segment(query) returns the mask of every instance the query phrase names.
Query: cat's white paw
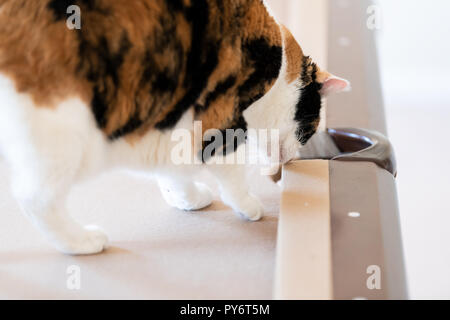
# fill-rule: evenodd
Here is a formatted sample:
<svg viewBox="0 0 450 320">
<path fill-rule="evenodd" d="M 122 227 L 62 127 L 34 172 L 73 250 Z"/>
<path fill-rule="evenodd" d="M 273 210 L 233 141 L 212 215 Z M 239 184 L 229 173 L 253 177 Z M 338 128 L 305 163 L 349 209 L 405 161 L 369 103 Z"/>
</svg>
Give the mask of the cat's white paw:
<svg viewBox="0 0 450 320">
<path fill-rule="evenodd" d="M 108 241 L 108 238 L 104 231 L 98 227 L 93 225 L 89 225 L 84 227 L 81 233 L 71 237 L 64 246 L 61 247 L 61 251 L 66 254 L 73 255 L 87 255 L 99 253 L 106 249 Z"/>
<path fill-rule="evenodd" d="M 191 211 L 200 210 L 207 207 L 212 204 L 213 198 L 212 193 L 208 187 L 204 184 L 195 182 L 195 187 L 189 190 L 184 190 L 183 193 L 178 192 L 168 189 L 161 189 L 164 198 L 169 205 L 178 209 L 186 211 Z"/>
<path fill-rule="evenodd" d="M 233 206 L 237 212 L 250 221 L 256 221 L 260 220 L 263 216 L 264 212 L 264 207 L 260 200 L 256 196 L 248 195 L 243 198 L 237 203 Z"/>
</svg>

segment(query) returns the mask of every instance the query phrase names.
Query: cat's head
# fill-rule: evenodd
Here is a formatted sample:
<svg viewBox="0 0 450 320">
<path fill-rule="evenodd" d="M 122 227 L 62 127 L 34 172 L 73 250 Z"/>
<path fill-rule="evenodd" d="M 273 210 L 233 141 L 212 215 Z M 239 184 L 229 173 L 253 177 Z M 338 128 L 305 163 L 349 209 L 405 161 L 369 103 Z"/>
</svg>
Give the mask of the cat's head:
<svg viewBox="0 0 450 320">
<path fill-rule="evenodd" d="M 321 110 L 323 99 L 332 94 L 350 90 L 350 82 L 320 69 L 310 57 L 304 55 L 302 49 L 288 30 L 283 27 L 284 49 L 282 70 L 277 81 L 270 91 L 249 111 L 251 126 L 258 128 L 276 129 L 279 133 L 279 162 L 285 163 L 297 157 L 300 150 L 317 131 L 321 120 Z M 268 150 L 270 155 L 271 145 L 263 147 L 263 151 Z"/>
<path fill-rule="evenodd" d="M 341 78 L 322 70 L 314 63 L 310 57 L 303 56 L 302 63 L 301 73 L 294 82 L 297 87 L 292 93 L 294 100 L 287 103 L 282 107 L 287 109 L 288 117 L 283 120 L 286 122 L 281 124 L 280 131 L 280 162 L 284 163 L 295 158 L 300 150 L 318 130 L 321 120 L 321 111 L 323 103 L 323 99 L 333 94 L 351 90 L 349 81 Z M 283 127 L 290 128 L 290 130 L 283 130 Z"/>
</svg>

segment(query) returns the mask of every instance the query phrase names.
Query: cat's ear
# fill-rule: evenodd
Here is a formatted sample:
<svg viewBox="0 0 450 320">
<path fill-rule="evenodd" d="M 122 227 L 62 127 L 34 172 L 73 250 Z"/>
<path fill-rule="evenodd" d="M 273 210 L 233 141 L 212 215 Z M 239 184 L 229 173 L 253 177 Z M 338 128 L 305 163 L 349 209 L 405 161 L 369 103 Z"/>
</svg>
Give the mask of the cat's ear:
<svg viewBox="0 0 450 320">
<path fill-rule="evenodd" d="M 351 90 L 351 85 L 349 81 L 324 71 L 319 71 L 317 74 L 317 81 L 322 84 L 322 88 L 320 92 L 323 97 L 329 96 L 329 95 L 342 92 L 347 92 Z"/>
</svg>

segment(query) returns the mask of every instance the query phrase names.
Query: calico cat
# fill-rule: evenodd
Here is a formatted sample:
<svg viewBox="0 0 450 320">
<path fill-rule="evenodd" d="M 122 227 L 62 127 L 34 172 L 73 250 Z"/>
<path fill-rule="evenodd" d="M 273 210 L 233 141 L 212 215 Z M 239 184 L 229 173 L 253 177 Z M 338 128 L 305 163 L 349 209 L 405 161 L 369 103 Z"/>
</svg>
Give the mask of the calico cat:
<svg viewBox="0 0 450 320">
<path fill-rule="evenodd" d="M 194 181 L 197 171 L 204 166 L 217 178 L 223 201 L 251 221 L 259 220 L 264 212 L 258 199 L 249 194 L 243 165 L 176 165 L 171 161 L 172 131 L 179 129 L 193 130 L 194 121 L 201 121 L 203 133 L 210 129 L 271 129 L 279 131 L 281 163 L 285 163 L 295 157 L 297 152 L 316 131 L 320 120 L 321 97 L 348 89 L 349 83 L 320 69 L 303 51 L 287 28 L 277 23 L 262 0 L 0 0 L 0 150 L 12 168 L 12 190 L 24 212 L 56 248 L 67 254 L 91 254 L 101 252 L 107 243 L 107 237 L 99 227 L 78 225 L 66 212 L 65 201 L 72 185 L 100 171 L 116 167 L 123 167 L 154 172 L 164 198 L 170 205 L 183 210 L 197 210 L 208 206 L 212 199 L 207 187 Z M 75 4 L 80 10 L 81 29 L 67 28 L 68 8 Z M 231 155 L 217 153 L 215 157 L 227 157 Z"/>
</svg>

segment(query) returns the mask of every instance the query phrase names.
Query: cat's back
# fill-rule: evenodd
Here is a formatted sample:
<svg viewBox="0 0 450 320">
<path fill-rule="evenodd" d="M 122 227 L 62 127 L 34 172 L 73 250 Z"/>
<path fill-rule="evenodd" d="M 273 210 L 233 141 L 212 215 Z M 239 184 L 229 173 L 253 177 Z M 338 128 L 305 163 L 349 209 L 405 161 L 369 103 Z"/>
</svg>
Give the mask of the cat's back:
<svg viewBox="0 0 450 320">
<path fill-rule="evenodd" d="M 185 48 L 190 45 L 190 33 L 191 27 L 181 13 L 184 1 L 160 0 L 32 0 L 0 0 L 0 72 L 14 79 L 18 91 L 30 94 L 38 105 L 45 107 L 72 95 L 81 96 L 91 107 L 99 127 L 110 135 L 115 135 L 127 129 L 139 112 L 153 113 L 147 117 L 160 115 L 162 106 L 168 103 L 169 91 L 173 94 L 178 87 L 177 78 L 181 76 L 184 60 Z M 152 99 L 148 93 L 160 90 L 160 96 Z M 74 28 L 69 28 L 68 22 L 73 24 Z M 79 28 L 76 27 L 76 18 L 79 22 Z"/>
<path fill-rule="evenodd" d="M 107 73 L 114 78 L 119 75 L 114 73 L 120 68 L 128 53 L 136 58 L 139 53 L 149 49 L 149 40 L 157 35 L 155 30 L 160 30 L 162 24 L 166 22 L 167 9 L 166 4 L 173 1 L 159 0 L 38 0 L 0 0 L 0 72 L 6 73 L 14 78 L 20 90 L 29 92 L 36 96 L 38 91 L 49 93 L 43 86 L 63 88 L 67 83 L 66 79 L 77 77 L 92 82 L 93 78 L 102 76 Z M 33 89 L 39 87 L 39 82 L 43 85 L 37 90 Z"/>
<path fill-rule="evenodd" d="M 278 74 L 281 58 L 281 39 L 278 28 L 260 0 L 36 0 L 0 0 L 0 73 L 12 78 L 19 92 L 30 94 L 37 106 L 50 107 L 70 96 L 80 97 L 91 110 L 98 128 L 111 140 L 133 133 L 145 132 L 150 128 L 166 129 L 174 126 L 183 113 L 203 99 L 208 102 L 224 84 L 231 84 L 226 93 L 243 110 L 270 88 Z M 210 122 L 216 127 L 231 126 L 240 118 L 240 114 L 234 114 L 234 104 L 218 119 Z M 79 19 L 79 28 L 69 28 L 66 21 L 73 22 Z M 208 109 L 206 104 L 200 111 Z M 74 10 L 73 4 L 79 11 Z"/>
</svg>

